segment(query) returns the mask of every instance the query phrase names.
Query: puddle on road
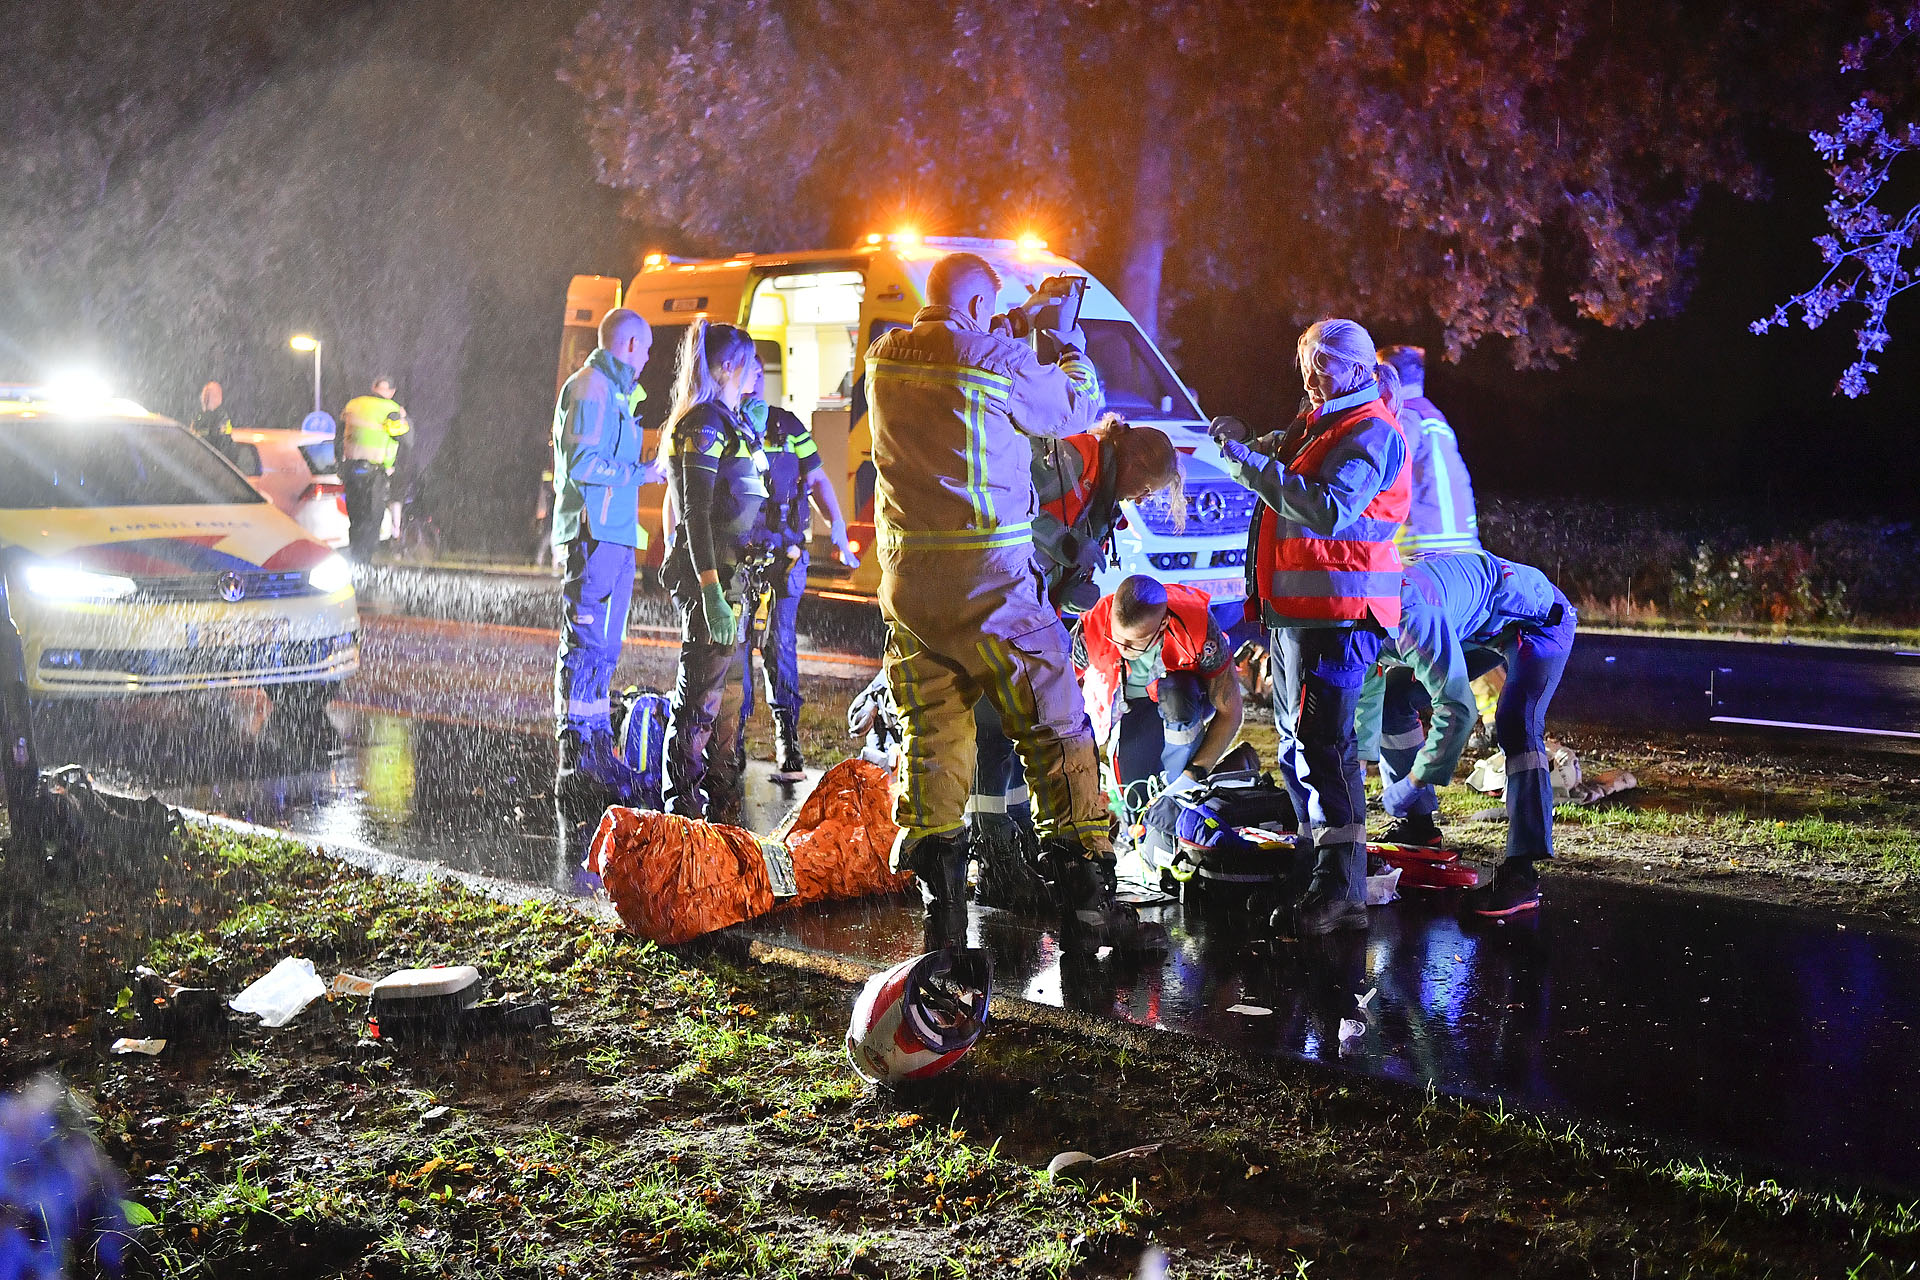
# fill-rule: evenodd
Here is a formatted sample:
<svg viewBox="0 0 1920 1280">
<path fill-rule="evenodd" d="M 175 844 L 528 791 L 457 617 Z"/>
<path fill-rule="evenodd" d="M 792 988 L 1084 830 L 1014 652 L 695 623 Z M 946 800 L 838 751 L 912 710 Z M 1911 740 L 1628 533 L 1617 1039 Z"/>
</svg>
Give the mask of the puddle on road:
<svg viewBox="0 0 1920 1280">
<path fill-rule="evenodd" d="M 1553 878 L 1544 911 L 1508 925 L 1458 919 L 1448 898 L 1417 894 L 1374 913 L 1371 933 L 1308 944 L 1259 941 L 1237 928 L 1233 914 L 1177 905 L 1147 910 L 1167 926 L 1172 945 L 1164 960 L 1144 964 L 1065 957 L 1036 922 L 977 907 L 973 940 L 993 952 L 1000 989 L 1037 1001 L 1194 1035 L 1250 1052 L 1330 1060 L 1369 1074 L 1575 1118 L 1598 1118 L 1760 1161 L 1815 1171 L 1838 1184 L 1920 1188 L 1920 983 L 1920 944 L 1839 927 L 1826 917 L 1635 887 Z M 108 785 L 329 840 L 358 842 L 486 874 L 574 889 L 581 848 L 558 827 L 550 796 L 552 743 L 538 731 L 505 731 L 336 707 L 328 742 L 284 732 L 255 693 L 43 708 L 37 715 L 44 761 L 82 760 Z M 772 917 L 753 926 L 759 935 L 879 963 L 920 950 L 917 907 L 889 898 Z M 1356 994 L 1377 986 L 1372 1027 L 1353 1055 L 1339 1055 L 1336 1026 Z M 758 777 L 751 793 L 758 824 L 769 829 L 794 795 Z"/>
</svg>

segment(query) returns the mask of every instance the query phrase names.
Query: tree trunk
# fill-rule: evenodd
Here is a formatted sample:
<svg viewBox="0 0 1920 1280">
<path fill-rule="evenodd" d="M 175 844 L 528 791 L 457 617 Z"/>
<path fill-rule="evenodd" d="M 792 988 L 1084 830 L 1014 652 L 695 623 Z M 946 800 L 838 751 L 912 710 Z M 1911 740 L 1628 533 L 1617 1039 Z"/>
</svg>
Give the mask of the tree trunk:
<svg viewBox="0 0 1920 1280">
<path fill-rule="evenodd" d="M 1171 221 L 1175 129 L 1172 122 L 1177 83 L 1170 59 L 1153 59 L 1147 64 L 1142 93 L 1142 110 L 1139 126 L 1139 146 L 1130 216 L 1127 228 L 1118 285 L 1119 296 L 1148 335 L 1158 341 L 1160 329 L 1160 300 L 1162 268 Z"/>
</svg>

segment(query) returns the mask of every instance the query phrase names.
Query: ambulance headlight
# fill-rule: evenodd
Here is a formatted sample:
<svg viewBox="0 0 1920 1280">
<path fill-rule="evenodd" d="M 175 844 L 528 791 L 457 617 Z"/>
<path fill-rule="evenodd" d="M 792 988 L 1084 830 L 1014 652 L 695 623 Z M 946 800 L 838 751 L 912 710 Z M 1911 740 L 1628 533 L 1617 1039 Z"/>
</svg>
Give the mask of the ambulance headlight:
<svg viewBox="0 0 1920 1280">
<path fill-rule="evenodd" d="M 50 600 L 71 601 L 120 599 L 134 593 L 138 586 L 132 578 L 93 572 L 53 564 L 37 564 L 24 567 L 23 579 L 28 590 L 35 595 Z"/>
<path fill-rule="evenodd" d="M 352 586 L 351 566 L 343 557 L 335 552 L 308 571 L 308 583 L 313 590 L 322 594 L 332 594 Z"/>
</svg>

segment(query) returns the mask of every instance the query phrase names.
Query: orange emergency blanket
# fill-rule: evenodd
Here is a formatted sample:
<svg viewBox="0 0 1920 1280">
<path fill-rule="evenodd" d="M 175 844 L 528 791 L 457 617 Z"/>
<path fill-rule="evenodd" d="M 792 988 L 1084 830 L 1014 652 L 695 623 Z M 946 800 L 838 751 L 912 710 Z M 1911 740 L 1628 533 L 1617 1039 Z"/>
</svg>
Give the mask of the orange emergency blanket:
<svg viewBox="0 0 1920 1280">
<path fill-rule="evenodd" d="M 784 905 L 864 896 L 908 888 L 913 876 L 892 874 L 887 867 L 896 829 L 892 822 L 888 772 L 858 758 L 829 769 L 772 843 L 790 859 L 797 895 L 777 899 L 762 840 L 745 830 L 656 812 L 615 807 L 606 810 L 590 846 L 587 867 L 598 874 L 628 930 L 663 944 L 678 943 L 762 915 Z"/>
</svg>

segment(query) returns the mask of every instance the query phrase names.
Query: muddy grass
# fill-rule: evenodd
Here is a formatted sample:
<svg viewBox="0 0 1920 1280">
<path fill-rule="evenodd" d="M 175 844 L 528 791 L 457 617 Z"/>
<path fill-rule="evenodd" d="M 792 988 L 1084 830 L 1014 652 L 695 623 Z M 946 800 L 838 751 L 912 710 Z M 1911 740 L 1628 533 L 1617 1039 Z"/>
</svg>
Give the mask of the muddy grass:
<svg viewBox="0 0 1920 1280">
<path fill-rule="evenodd" d="M 164 864 L 66 878 L 8 864 L 0 961 L 0 1082 L 60 1069 L 98 1112 L 102 1139 L 155 1221 L 139 1249 L 142 1273 L 174 1276 L 1131 1275 L 1149 1241 L 1166 1248 L 1176 1276 L 1895 1276 L 1920 1264 L 1920 1223 L 1912 1206 L 1692 1163 L 1656 1146 L 1406 1092 L 1309 1065 L 1243 1060 L 1153 1032 L 1062 1023 L 1060 1015 L 1013 1006 L 962 1067 L 910 1093 L 872 1091 L 847 1070 L 840 1042 L 854 988 L 849 976 L 756 961 L 736 943 L 665 952 L 555 902 L 500 903 L 454 883 L 377 879 L 290 845 L 202 832 Z M 128 966 L 139 960 L 231 992 L 289 953 L 310 957 L 324 974 L 472 960 L 493 975 L 495 990 L 553 1000 L 552 1032 L 444 1048 L 364 1041 L 360 1002 L 317 1003 L 281 1032 L 243 1027 L 145 1059 L 108 1058 Z M 1096 1186 L 1048 1180 L 1043 1166 L 1063 1148 L 1103 1153 L 1145 1146 Z"/>
</svg>

